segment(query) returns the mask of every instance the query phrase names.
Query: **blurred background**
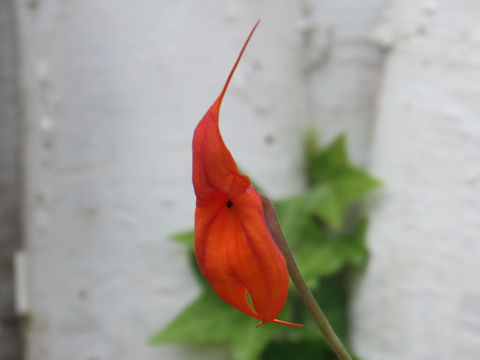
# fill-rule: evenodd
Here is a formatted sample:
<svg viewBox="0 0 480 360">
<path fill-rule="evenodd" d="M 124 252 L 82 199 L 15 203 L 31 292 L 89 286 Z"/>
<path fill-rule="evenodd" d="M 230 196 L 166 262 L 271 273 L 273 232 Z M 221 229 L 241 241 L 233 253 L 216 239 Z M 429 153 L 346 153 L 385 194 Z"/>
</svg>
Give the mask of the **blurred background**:
<svg viewBox="0 0 480 360">
<path fill-rule="evenodd" d="M 166 325 L 200 293 L 189 265 L 185 248 L 168 241 L 168 235 L 192 227 L 195 202 L 191 181 L 191 141 L 194 127 L 217 96 L 244 40 L 258 18 L 261 22 L 234 77 L 222 107 L 221 128 L 225 140 L 240 166 L 275 198 L 300 192 L 305 182 L 301 175 L 303 134 L 312 125 L 323 143 L 345 132 L 352 161 L 383 181 L 383 186 L 373 199 L 368 239 L 370 261 L 357 286 L 350 307 L 351 343 L 362 359 L 480 359 L 480 117 L 480 1 L 470 0 L 297 0 L 228 0 L 180 1 L 150 0 L 0 0 L 0 358 L 37 360 L 172 359 L 229 359 L 223 350 L 165 345 L 151 348 L 146 343 L 151 334 Z"/>
</svg>

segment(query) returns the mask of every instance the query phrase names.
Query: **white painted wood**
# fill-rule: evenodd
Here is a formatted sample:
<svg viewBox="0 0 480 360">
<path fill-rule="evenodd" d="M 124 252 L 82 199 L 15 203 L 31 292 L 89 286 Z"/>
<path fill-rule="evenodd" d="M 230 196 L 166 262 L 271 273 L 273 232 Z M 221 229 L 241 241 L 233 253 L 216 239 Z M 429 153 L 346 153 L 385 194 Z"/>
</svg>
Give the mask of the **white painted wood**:
<svg viewBox="0 0 480 360">
<path fill-rule="evenodd" d="M 369 360 L 440 359 L 474 360 L 480 358 L 480 290 L 478 279 L 480 271 L 480 65 L 480 1 L 393 1 L 377 33 L 377 37 L 390 49 L 384 75 L 371 161 L 372 171 L 386 182 L 372 218 L 369 240 L 372 252 L 370 264 L 352 306 L 353 334 L 354 346 L 362 357 Z"/>
<path fill-rule="evenodd" d="M 375 113 L 375 107 L 379 82 L 382 72 L 383 55 L 378 45 L 372 40 L 372 33 L 388 0 L 327 0 L 319 1 L 304 1 L 302 30 L 304 34 L 304 60 L 307 102 L 310 120 L 314 125 L 323 144 L 330 142 L 341 133 L 347 134 L 350 157 L 354 163 L 363 166 L 367 165 Z"/>
<path fill-rule="evenodd" d="M 127 1 L 109 0 L 87 1 L 22 0 L 17 2 L 21 63 L 23 118 L 24 234 L 29 263 L 31 317 L 26 332 L 27 360 L 154 359 L 225 359 L 225 352 L 174 346 L 150 347 L 145 343 L 153 333 L 165 325 L 198 294 L 198 287 L 189 269 L 184 248 L 167 241 L 167 235 L 193 226 L 194 196 L 191 181 L 191 139 L 195 125 L 217 96 L 248 32 L 260 16 L 262 22 L 249 47 L 227 94 L 222 111 L 221 126 L 226 141 L 239 163 L 273 196 L 295 192 L 303 184 L 296 172 L 300 168 L 301 136 L 306 118 L 301 73 L 300 39 L 296 31 L 298 4 L 288 1 L 245 4 L 241 1 Z M 274 6 L 279 10 L 274 13 L 269 10 Z"/>
</svg>

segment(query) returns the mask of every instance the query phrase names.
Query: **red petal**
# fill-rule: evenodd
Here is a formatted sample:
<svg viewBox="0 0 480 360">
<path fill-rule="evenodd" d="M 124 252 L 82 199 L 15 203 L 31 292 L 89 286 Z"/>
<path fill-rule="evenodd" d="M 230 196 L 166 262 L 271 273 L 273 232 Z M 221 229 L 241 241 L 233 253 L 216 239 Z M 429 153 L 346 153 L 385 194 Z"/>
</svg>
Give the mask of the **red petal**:
<svg viewBox="0 0 480 360">
<path fill-rule="evenodd" d="M 218 126 L 218 115 L 214 105 L 207 113 L 198 125 L 194 133 L 193 148 L 193 181 L 195 192 L 197 196 L 197 201 L 208 200 L 216 190 L 233 197 L 244 191 L 250 184 L 248 177 L 240 174 L 236 165 L 229 151 L 226 147 L 220 134 Z"/>
<path fill-rule="evenodd" d="M 229 75 L 222 91 L 217 99 L 201 120 L 195 129 L 193 141 L 193 183 L 198 202 L 208 198 L 215 190 L 219 190 L 228 195 L 233 197 L 242 192 L 250 185 L 250 180 L 245 176 L 240 174 L 236 165 L 229 151 L 226 147 L 220 134 L 218 126 L 218 119 L 221 103 L 230 81 L 245 49 L 249 41 L 259 22 L 257 22 L 248 37 Z"/>
<path fill-rule="evenodd" d="M 281 311 L 287 296 L 289 280 L 284 258 L 271 238 L 265 223 L 261 198 L 253 188 L 249 187 L 245 192 L 232 199 L 233 206 L 227 207 L 228 198 L 218 192 L 209 205 L 197 205 L 195 230 L 196 250 L 197 261 L 202 272 L 209 282 L 214 290 L 224 301 L 246 314 L 259 319 L 264 323 L 273 321 Z M 254 309 L 250 307 L 246 295 L 247 290 L 251 298 Z"/>
</svg>

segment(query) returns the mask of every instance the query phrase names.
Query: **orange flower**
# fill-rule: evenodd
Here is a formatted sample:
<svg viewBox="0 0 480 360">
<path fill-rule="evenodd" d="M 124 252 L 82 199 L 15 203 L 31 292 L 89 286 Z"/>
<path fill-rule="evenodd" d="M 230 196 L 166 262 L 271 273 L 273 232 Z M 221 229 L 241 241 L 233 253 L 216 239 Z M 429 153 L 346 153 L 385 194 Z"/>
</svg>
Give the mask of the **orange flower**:
<svg viewBox="0 0 480 360">
<path fill-rule="evenodd" d="M 219 297 L 227 303 L 245 314 L 260 320 L 259 325 L 270 322 L 294 326 L 302 326 L 275 319 L 282 310 L 288 292 L 289 278 L 284 258 L 274 242 L 266 225 L 260 196 L 252 186 L 248 177 L 239 173 L 237 166 L 222 139 L 218 125 L 219 112 L 221 103 L 231 78 L 248 42 L 259 22 L 257 22 L 246 41 L 231 71 L 220 95 L 196 127 L 193 140 L 193 185 L 197 196 L 195 218 L 195 251 L 198 264 L 201 271 Z M 251 299 L 252 307 L 247 300 L 247 291 Z"/>
</svg>

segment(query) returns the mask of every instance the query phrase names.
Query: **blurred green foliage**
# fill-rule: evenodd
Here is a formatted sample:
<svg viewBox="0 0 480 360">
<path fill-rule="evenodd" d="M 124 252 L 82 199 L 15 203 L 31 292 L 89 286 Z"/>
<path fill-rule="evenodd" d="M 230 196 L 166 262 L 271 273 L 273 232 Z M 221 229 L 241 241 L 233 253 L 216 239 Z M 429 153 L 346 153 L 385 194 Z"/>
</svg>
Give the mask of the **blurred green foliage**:
<svg viewBox="0 0 480 360">
<path fill-rule="evenodd" d="M 368 253 L 364 240 L 367 227 L 367 222 L 359 207 L 355 205 L 361 197 L 378 186 L 379 182 L 348 161 L 345 136 L 340 136 L 324 149 L 318 146 L 313 136 L 309 136 L 306 141 L 305 156 L 305 167 L 308 186 L 304 193 L 274 202 L 280 222 L 302 274 L 337 334 L 345 344 L 348 334 L 347 311 L 348 289 L 352 274 L 366 264 Z M 171 343 L 198 345 L 222 344 L 228 346 L 234 360 L 331 359 L 336 358 L 323 339 L 321 334 L 292 286 L 280 319 L 304 324 L 305 328 L 294 328 L 272 324 L 266 324 L 257 329 L 258 320 L 250 318 L 227 305 L 215 294 L 198 270 L 193 252 L 194 244 L 193 230 L 173 236 L 173 240 L 188 246 L 191 260 L 203 289 L 201 296 L 197 299 L 166 327 L 152 337 L 150 344 Z"/>
</svg>

